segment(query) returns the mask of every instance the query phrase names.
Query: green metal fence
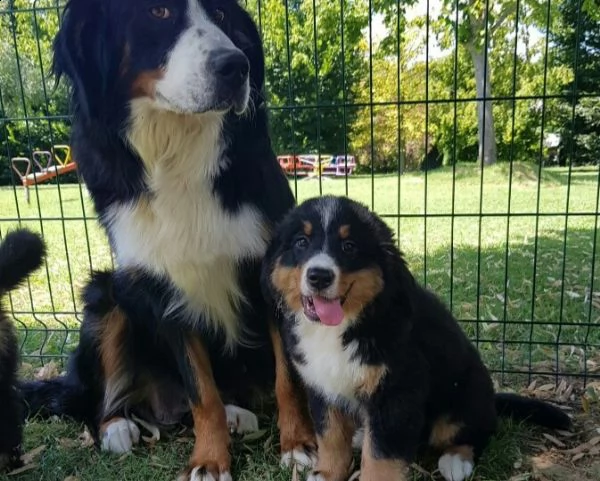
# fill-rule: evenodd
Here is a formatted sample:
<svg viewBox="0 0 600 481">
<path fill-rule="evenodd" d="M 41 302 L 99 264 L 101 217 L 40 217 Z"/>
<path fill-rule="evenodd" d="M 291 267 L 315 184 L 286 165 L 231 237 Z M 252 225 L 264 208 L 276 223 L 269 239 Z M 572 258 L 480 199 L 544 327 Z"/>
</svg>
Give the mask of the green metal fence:
<svg viewBox="0 0 600 481">
<path fill-rule="evenodd" d="M 478 347 L 491 370 L 506 376 L 571 375 L 586 378 L 597 377 L 600 367 L 600 292 L 596 259 L 600 173 L 600 36 L 593 2 L 578 0 L 535 1 L 515 0 L 400 2 L 396 0 L 248 0 L 245 5 L 253 14 L 263 35 L 273 142 L 278 155 L 297 159 L 288 165 L 291 185 L 298 199 L 329 193 L 346 195 L 364 202 L 390 222 L 418 280 L 436 291 L 446 301 Z M 69 120 L 65 85 L 55 86 L 50 73 L 52 39 L 59 25 L 62 0 L 0 0 L 0 236 L 20 224 L 41 232 L 49 245 L 48 262 L 7 302 L 21 333 L 23 361 L 31 362 L 63 359 L 76 344 L 81 312 L 79 294 L 91 271 L 113 265 L 105 235 L 99 227 L 87 192 L 73 171 L 30 186 L 27 192 L 14 168 L 31 164 L 32 174 L 43 176 L 48 159 L 59 166 L 68 154 Z M 333 166 L 321 171 L 309 162 L 323 154 L 323 166 L 336 156 L 353 155 L 359 164 L 350 175 Z"/>
</svg>

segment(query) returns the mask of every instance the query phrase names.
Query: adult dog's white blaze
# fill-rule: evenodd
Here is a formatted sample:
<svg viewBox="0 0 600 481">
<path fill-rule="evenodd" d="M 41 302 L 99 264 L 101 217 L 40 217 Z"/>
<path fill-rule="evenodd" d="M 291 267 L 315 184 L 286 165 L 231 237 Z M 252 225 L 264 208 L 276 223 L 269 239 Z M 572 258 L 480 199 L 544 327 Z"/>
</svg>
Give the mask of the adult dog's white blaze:
<svg viewBox="0 0 600 481">
<path fill-rule="evenodd" d="M 232 41 L 212 21 L 198 0 L 188 0 L 188 8 L 186 15 L 189 26 L 181 34 L 170 53 L 167 59 L 162 78 L 156 83 L 156 96 L 155 105 L 160 108 L 182 113 L 195 113 L 204 112 L 213 107 L 217 85 L 217 80 L 211 69 L 209 60 L 211 52 L 222 49 L 237 49 Z M 249 79 L 245 87 L 245 106 L 249 97 Z"/>
</svg>

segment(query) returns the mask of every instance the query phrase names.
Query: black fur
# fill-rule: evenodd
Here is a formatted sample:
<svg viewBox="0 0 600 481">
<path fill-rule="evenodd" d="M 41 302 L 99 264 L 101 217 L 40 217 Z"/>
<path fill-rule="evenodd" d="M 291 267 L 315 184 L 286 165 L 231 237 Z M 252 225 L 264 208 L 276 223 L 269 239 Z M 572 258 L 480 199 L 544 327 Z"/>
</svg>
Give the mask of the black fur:
<svg viewBox="0 0 600 481">
<path fill-rule="evenodd" d="M 249 302 L 239 310 L 239 322 L 254 335 L 252 348 L 238 347 L 234 354 L 224 354 L 222 334 L 205 331 L 205 319 L 183 319 L 180 311 L 165 315 L 173 290 L 170 279 L 153 273 L 142 264 L 138 268 L 96 273 L 85 289 L 83 296 L 85 309 L 79 345 L 73 354 L 65 377 L 41 382 L 27 383 L 22 387 L 31 412 L 71 416 L 88 424 L 93 434 L 98 435 L 99 423 L 108 418 L 136 412 L 160 424 L 169 424 L 182 419 L 181 404 L 189 409 L 188 398 L 194 402 L 198 395 L 183 344 L 185 337 L 201 336 L 210 353 L 215 378 L 225 400 L 245 406 L 256 389 L 271 388 L 274 380 L 273 356 L 269 337 L 267 308 L 260 290 L 260 259 L 247 258 L 237 261 L 239 288 Z M 124 2 L 120 0 L 69 0 L 55 44 L 54 71 L 58 78 L 65 75 L 70 81 L 74 119 L 71 143 L 78 170 L 91 194 L 96 210 L 115 248 L 106 214 L 108 209 L 119 203 L 134 202 L 149 191 L 143 161 L 123 137 L 131 115 L 130 106 L 132 81 L 142 72 L 160 68 L 184 26 L 176 21 L 167 28 L 157 29 L 141 19 L 140 9 L 152 6 L 146 2 Z M 213 179 L 212 194 L 220 201 L 225 213 L 234 214 L 243 206 L 254 206 L 262 215 L 267 225 L 274 224 L 294 205 L 293 195 L 271 147 L 263 93 L 264 61 L 260 36 L 249 14 L 234 0 L 224 0 L 216 4 L 210 0 L 201 0 L 203 7 L 213 15 L 219 8 L 225 19 L 218 25 L 249 59 L 252 113 L 241 117 L 230 112 L 226 115 L 222 132 L 228 164 Z M 121 343 L 122 363 L 129 380 L 127 393 L 132 401 L 127 406 L 128 412 L 102 412 L 105 380 L 100 361 L 98 328 L 104 317 L 117 306 L 126 316 L 127 328 Z M 185 9 L 185 0 L 169 2 L 170 7 Z M 203 252 L 189 252 L 189 257 L 202 256 Z M 160 399 L 159 406 L 152 404 L 151 397 Z M 121 68 L 126 60 L 128 65 L 125 74 Z"/>
<path fill-rule="evenodd" d="M 18 348 L 16 333 L 10 320 L 0 305 L 0 471 L 9 468 L 16 468 L 22 464 L 20 459 L 22 436 L 22 421 L 23 417 L 21 396 L 17 388 Z M 45 245 L 39 236 L 25 229 L 19 229 L 8 234 L 0 245 L 0 303 L 5 294 L 19 286 L 31 272 L 40 267 L 45 253 Z"/>
<path fill-rule="evenodd" d="M 387 372 L 371 394 L 358 394 L 352 399 L 328 393 L 329 386 L 317 385 L 310 374 L 305 380 L 311 399 L 311 409 L 318 434 L 324 434 L 327 409 L 334 407 L 356 418 L 366 415 L 361 421 L 368 422 L 376 457 L 386 459 L 400 459 L 410 463 L 420 447 L 428 443 L 434 422 L 441 419 L 462 426 L 450 444 L 457 446 L 467 445 L 473 448 L 476 460 L 496 430 L 498 414 L 532 422 L 548 428 L 568 429 L 571 424 L 569 417 L 557 408 L 545 403 L 510 394 L 494 394 L 492 381 L 475 348 L 469 341 L 450 312 L 435 295 L 417 284 L 396 247 L 393 234 L 385 222 L 362 205 L 343 197 L 325 197 L 306 201 L 289 214 L 277 229 L 264 263 L 262 281 L 266 298 L 280 308 L 280 321 L 288 354 L 299 367 L 306 365 L 310 354 L 299 349 L 298 324 L 316 322 L 294 312 L 285 301 L 284 292 L 276 287 L 272 275 L 279 269 L 299 269 L 318 254 L 327 253 L 341 271 L 340 277 L 368 268 L 380 269 L 384 287 L 362 310 L 355 321 L 343 320 L 339 350 L 357 346 L 353 359 L 363 366 L 387 366 Z M 356 251 L 345 253 L 341 247 L 344 242 L 338 229 L 345 225 L 349 225 L 350 239 L 356 247 Z M 323 227 L 323 216 L 328 211 L 330 224 Z M 311 224 L 310 236 L 305 233 L 305 221 Z M 339 352 L 330 352 L 332 363 Z M 322 333 L 331 327 L 321 325 Z"/>
</svg>

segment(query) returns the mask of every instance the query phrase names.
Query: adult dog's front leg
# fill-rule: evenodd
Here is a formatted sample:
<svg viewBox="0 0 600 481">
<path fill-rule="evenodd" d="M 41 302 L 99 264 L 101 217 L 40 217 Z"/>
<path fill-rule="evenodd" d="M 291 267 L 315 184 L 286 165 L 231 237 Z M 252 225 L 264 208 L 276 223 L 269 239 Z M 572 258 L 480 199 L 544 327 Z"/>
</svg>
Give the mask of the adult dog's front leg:
<svg viewBox="0 0 600 481">
<path fill-rule="evenodd" d="M 312 468 L 316 458 L 316 439 L 312 422 L 309 414 L 305 391 L 300 382 L 293 379 L 287 359 L 285 355 L 280 333 L 276 326 L 271 325 L 271 336 L 276 364 L 276 377 L 275 388 L 278 411 L 278 427 L 280 431 L 281 461 L 282 465 L 289 467 L 295 464 L 303 468 Z"/>
<path fill-rule="evenodd" d="M 212 369 L 209 357 L 200 340 L 196 336 L 185 340 L 185 349 L 186 363 L 190 369 L 191 378 L 186 383 L 190 395 L 191 409 L 193 417 L 195 440 L 193 451 L 186 472 L 180 476 L 178 480 L 193 481 L 231 481 L 230 469 L 231 459 L 229 450 L 230 440 L 225 409 L 213 377 Z"/>
</svg>

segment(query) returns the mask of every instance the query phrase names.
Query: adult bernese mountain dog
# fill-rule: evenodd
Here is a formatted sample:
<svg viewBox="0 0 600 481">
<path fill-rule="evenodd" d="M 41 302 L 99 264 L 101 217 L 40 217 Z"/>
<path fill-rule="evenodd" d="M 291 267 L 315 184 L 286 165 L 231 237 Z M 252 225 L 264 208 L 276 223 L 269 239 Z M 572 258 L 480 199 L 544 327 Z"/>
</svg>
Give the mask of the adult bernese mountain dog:
<svg viewBox="0 0 600 481">
<path fill-rule="evenodd" d="M 23 410 L 22 401 L 17 385 L 18 355 L 19 351 L 15 329 L 11 321 L 0 304 L 0 472 L 18 467 L 22 465 L 20 457 L 21 453 Z M 41 266 L 45 253 L 45 245 L 42 239 L 36 234 L 22 228 L 8 233 L 0 245 L 0 303 L 8 292 L 18 287 L 26 278 L 29 274 Z"/>
<path fill-rule="evenodd" d="M 64 377 L 22 386 L 32 413 L 64 414 L 86 422 L 103 450 L 126 453 L 139 440 L 140 432 L 135 419 L 161 426 L 173 424 L 191 414 L 196 441 L 188 464 L 180 478 L 197 481 L 230 480 L 230 429 L 237 432 L 257 428 L 256 416 L 246 409 L 254 392 L 275 389 L 283 463 L 310 463 L 316 442 L 303 392 L 284 358 L 280 336 L 260 290 L 260 266 L 273 227 L 296 202 L 271 147 L 264 95 L 264 59 L 260 35 L 250 15 L 234 0 L 68 0 L 55 44 L 54 71 L 58 78 L 66 76 L 72 89 L 72 152 L 118 262 L 114 271 L 97 272 L 84 290 L 84 315 L 79 343 Z"/>
<path fill-rule="evenodd" d="M 570 418 L 555 406 L 509 394 L 495 394 L 491 379 L 477 352 L 447 308 L 435 295 L 417 284 L 395 243 L 393 233 L 383 221 L 364 206 L 347 198 L 327 196 L 306 201 L 284 218 L 274 237 L 265 257 L 262 278 L 265 297 L 279 309 L 285 350 L 306 386 L 318 441 L 318 461 L 309 481 L 346 481 L 352 459 L 352 440 L 357 426 L 363 430 L 360 481 L 405 481 L 409 466 L 420 448 L 428 445 L 440 451 L 439 470 L 447 481 L 461 481 L 471 475 L 475 463 L 496 430 L 497 416 L 503 414 L 551 428 L 568 429 Z"/>
</svg>

